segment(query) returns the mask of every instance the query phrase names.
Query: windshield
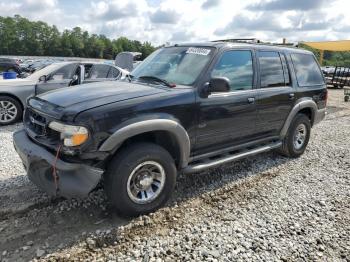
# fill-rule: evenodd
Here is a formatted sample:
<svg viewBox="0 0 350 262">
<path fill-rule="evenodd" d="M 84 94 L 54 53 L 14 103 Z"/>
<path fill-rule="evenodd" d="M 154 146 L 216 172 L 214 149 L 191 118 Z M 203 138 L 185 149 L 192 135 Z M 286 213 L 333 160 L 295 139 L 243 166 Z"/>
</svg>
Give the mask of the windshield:
<svg viewBox="0 0 350 262">
<path fill-rule="evenodd" d="M 181 85 L 193 85 L 193 84 L 209 61 L 213 54 L 213 48 L 205 47 L 170 47 L 157 50 L 141 63 L 137 68 L 132 71 L 131 76 L 138 78 L 144 76 L 156 77 L 171 83 Z"/>
</svg>

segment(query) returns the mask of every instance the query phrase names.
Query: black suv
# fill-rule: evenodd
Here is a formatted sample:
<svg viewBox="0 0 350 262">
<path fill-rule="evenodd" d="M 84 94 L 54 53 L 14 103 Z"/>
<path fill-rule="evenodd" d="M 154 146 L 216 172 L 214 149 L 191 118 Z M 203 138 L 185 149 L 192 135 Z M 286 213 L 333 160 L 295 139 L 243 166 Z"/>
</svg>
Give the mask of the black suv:
<svg viewBox="0 0 350 262">
<path fill-rule="evenodd" d="M 297 157 L 303 154 L 309 140 L 311 127 L 323 119 L 326 111 L 327 90 L 320 68 L 313 54 L 305 50 L 262 45 L 223 43 L 210 43 L 177 45 L 157 50 L 138 66 L 126 80 L 117 82 L 102 82 L 51 92 L 29 99 L 24 118 L 24 129 L 13 134 L 15 147 L 22 159 L 30 180 L 49 194 L 67 197 L 85 196 L 102 181 L 112 205 L 122 214 L 132 216 L 151 212 L 162 206 L 169 198 L 174 188 L 178 173 L 193 173 L 266 151 L 276 149 L 286 156 Z"/>
</svg>

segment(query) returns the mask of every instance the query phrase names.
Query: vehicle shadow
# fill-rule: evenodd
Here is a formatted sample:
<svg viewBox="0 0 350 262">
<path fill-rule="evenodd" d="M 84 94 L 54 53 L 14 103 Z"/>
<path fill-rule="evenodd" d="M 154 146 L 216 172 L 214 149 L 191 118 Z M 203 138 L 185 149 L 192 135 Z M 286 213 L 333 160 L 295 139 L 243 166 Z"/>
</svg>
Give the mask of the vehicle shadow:
<svg viewBox="0 0 350 262">
<path fill-rule="evenodd" d="M 29 181 L 21 186 L 7 189 L 0 194 L 1 203 L 14 201 L 27 203 L 26 208 L 14 210 L 0 210 L 0 256 L 3 251 L 7 251 L 7 259 L 19 261 L 34 258 L 39 250 L 45 250 L 45 253 L 52 253 L 64 247 L 68 247 L 86 239 L 89 235 L 108 231 L 129 223 L 131 219 L 124 218 L 109 209 L 109 204 L 102 189 L 96 190 L 86 199 L 76 199 L 66 200 L 59 198 L 50 198 L 38 190 Z M 237 162 L 196 174 L 186 175 L 179 175 L 175 192 L 168 205 L 170 207 L 192 198 L 197 197 L 206 192 L 213 191 L 230 183 L 239 181 L 251 176 L 256 176 L 268 169 L 285 163 L 290 160 L 272 152 L 259 155 Z M 11 184 L 11 181 L 0 181 L 0 189 L 2 184 Z"/>
<path fill-rule="evenodd" d="M 269 152 L 258 155 L 249 157 L 249 158 L 234 162 L 199 173 L 187 175 L 180 175 L 178 178 L 177 186 L 173 197 L 170 203 L 174 203 L 184 201 L 210 191 L 214 191 L 228 184 L 240 181 L 252 176 L 256 176 L 264 172 L 268 169 L 284 164 L 292 159 L 281 156 L 275 152 Z"/>
</svg>

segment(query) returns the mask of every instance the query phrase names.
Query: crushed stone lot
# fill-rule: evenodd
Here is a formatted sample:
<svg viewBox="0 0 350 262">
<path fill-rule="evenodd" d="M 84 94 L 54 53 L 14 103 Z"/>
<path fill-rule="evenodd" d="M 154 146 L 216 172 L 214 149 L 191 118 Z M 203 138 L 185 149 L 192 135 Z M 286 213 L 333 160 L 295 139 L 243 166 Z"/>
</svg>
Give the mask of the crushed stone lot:
<svg viewBox="0 0 350 262">
<path fill-rule="evenodd" d="M 0 261 L 25 261 L 32 260 L 55 261 L 173 261 L 197 260 L 202 261 L 253 261 L 257 260 L 272 261 L 278 260 L 287 261 L 303 260 L 330 261 L 350 261 L 350 103 L 343 103 L 343 90 L 330 90 L 328 114 L 325 120 L 313 129 L 309 145 L 304 155 L 297 159 L 291 159 L 280 156 L 274 152 L 267 153 L 198 174 L 179 176 L 176 191 L 168 206 L 152 214 L 134 219 L 125 219 L 110 211 L 103 190 L 94 191 L 86 200 L 69 200 L 50 198 L 36 188 L 27 178 L 19 158 L 12 146 L 12 133 L 21 128 L 21 124 L 0 128 Z"/>
</svg>

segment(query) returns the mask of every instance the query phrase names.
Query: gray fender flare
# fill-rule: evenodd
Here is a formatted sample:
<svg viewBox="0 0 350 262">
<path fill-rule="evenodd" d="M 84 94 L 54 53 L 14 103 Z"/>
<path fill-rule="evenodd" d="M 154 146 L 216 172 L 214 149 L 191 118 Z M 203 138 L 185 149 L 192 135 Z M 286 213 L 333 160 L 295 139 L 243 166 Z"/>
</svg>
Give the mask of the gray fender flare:
<svg viewBox="0 0 350 262">
<path fill-rule="evenodd" d="M 297 101 L 296 103 L 290 112 L 282 128 L 280 133 L 280 137 L 283 138 L 285 137 L 288 131 L 290 125 L 297 113 L 301 110 L 305 108 L 310 108 L 312 113 L 311 122 L 312 125 L 315 117 L 315 115 L 318 109 L 317 104 L 311 99 L 303 99 L 305 100 Z"/>
<path fill-rule="evenodd" d="M 99 151 L 111 152 L 119 148 L 120 145 L 127 139 L 136 135 L 148 132 L 155 131 L 166 131 L 172 134 L 176 140 L 178 144 L 180 149 L 180 154 L 179 165 L 182 169 L 188 165 L 190 154 L 190 140 L 188 135 L 185 129 L 177 122 L 173 120 L 167 119 L 151 119 L 130 124 L 119 129 L 114 133 L 103 143 L 99 149 Z"/>
</svg>

